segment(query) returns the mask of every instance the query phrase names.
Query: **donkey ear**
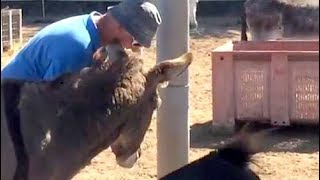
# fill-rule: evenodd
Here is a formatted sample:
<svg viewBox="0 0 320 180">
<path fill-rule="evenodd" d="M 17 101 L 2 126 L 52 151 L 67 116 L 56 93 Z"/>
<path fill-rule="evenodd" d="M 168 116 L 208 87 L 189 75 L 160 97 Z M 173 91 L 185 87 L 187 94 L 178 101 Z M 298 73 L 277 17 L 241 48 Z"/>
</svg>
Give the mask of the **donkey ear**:
<svg viewBox="0 0 320 180">
<path fill-rule="evenodd" d="M 191 63 L 193 59 L 192 53 L 191 52 L 187 52 L 189 53 L 186 53 L 177 58 L 163 61 L 154 66 L 148 73 L 147 76 L 149 80 L 157 81 L 155 82 L 157 83 L 163 83 L 172 79 L 178 76 L 186 70 Z"/>
</svg>

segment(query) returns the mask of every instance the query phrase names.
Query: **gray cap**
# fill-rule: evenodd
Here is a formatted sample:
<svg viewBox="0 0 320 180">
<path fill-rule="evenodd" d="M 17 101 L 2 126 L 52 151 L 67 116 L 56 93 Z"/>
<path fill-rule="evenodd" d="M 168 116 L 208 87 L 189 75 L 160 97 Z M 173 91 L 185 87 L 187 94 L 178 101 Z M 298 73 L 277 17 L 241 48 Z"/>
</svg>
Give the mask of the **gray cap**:
<svg viewBox="0 0 320 180">
<path fill-rule="evenodd" d="M 149 2 L 146 2 L 142 0 L 123 0 L 122 2 L 114 6 L 108 10 L 111 14 L 119 23 L 122 26 L 133 36 L 135 40 L 145 47 L 151 47 L 151 42 L 156 33 L 158 28 L 161 23 L 161 18 L 160 14 L 157 9 L 156 6 Z"/>
</svg>

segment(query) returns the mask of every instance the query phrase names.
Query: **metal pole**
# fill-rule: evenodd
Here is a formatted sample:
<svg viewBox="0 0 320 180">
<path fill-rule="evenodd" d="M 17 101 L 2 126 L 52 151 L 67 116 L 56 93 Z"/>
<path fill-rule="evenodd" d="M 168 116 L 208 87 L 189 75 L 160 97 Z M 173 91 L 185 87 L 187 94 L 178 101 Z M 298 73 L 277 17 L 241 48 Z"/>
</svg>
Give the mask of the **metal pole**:
<svg viewBox="0 0 320 180">
<path fill-rule="evenodd" d="M 11 9 L 7 10 L 9 11 L 9 24 L 8 22 L 9 28 L 9 46 L 11 50 L 13 47 L 13 29 L 12 25 L 13 27 L 12 18 L 12 10 Z"/>
<path fill-rule="evenodd" d="M 188 163 L 189 145 L 189 117 L 188 110 L 189 104 L 188 97 L 189 93 L 188 78 L 188 70 L 176 79 L 172 80 L 166 88 L 160 89 L 160 95 L 162 99 L 162 104 L 157 113 L 157 177 L 160 178 L 174 170 L 178 169 Z M 157 62 L 160 62 L 166 59 L 176 58 L 189 50 L 189 12 L 189 0 L 159 0 L 157 4 L 162 17 L 162 23 L 157 34 Z"/>
<path fill-rule="evenodd" d="M 3 15 L 1 10 L 1 56 L 3 52 L 3 45 L 2 32 L 3 24 L 2 21 L 3 23 L 2 19 Z"/>
<path fill-rule="evenodd" d="M 22 9 L 19 9 L 19 42 L 21 46 L 23 42 L 22 31 L 22 19 L 23 21 L 22 16 Z"/>
<path fill-rule="evenodd" d="M 45 8 L 45 1 L 43 0 L 41 0 L 42 6 L 42 18 L 44 19 L 46 15 Z"/>
</svg>

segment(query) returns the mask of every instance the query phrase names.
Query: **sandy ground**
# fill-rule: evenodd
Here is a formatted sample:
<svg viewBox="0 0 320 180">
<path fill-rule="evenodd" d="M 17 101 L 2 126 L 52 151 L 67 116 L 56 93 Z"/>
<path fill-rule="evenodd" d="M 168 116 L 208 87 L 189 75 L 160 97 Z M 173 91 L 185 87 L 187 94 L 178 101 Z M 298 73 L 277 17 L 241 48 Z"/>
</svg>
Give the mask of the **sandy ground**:
<svg viewBox="0 0 320 180">
<path fill-rule="evenodd" d="M 190 162 L 201 157 L 228 139 L 230 137 L 225 137 L 215 136 L 210 133 L 210 129 L 212 117 L 211 88 L 211 58 L 209 54 L 211 50 L 231 40 L 236 40 L 240 39 L 239 28 L 234 18 L 228 18 L 203 18 L 199 20 L 200 26 L 203 30 L 202 35 L 193 35 L 190 40 L 191 51 L 194 53 L 195 60 L 190 67 L 190 84 L 191 88 L 190 93 L 190 133 L 191 147 L 189 157 Z M 290 128 L 281 131 L 264 140 L 263 144 L 268 145 L 269 149 L 265 152 L 254 155 L 256 165 L 249 165 L 260 175 L 262 179 L 269 180 L 314 180 L 319 179 L 319 131 L 315 128 Z M 157 145 L 156 132 L 156 118 L 153 118 L 152 123 L 148 131 L 142 144 L 142 156 L 132 169 L 125 169 L 116 165 L 114 157 L 109 148 L 102 152 L 92 160 L 91 164 L 82 169 L 72 180 L 139 180 L 156 179 L 157 154 L 156 149 Z M 152 66 L 156 60 L 156 49 L 154 43 L 151 48 L 145 51 L 145 60 L 148 67 Z M 24 26 L 24 36 L 29 37 L 41 27 L 41 25 L 33 25 L 29 26 Z"/>
</svg>

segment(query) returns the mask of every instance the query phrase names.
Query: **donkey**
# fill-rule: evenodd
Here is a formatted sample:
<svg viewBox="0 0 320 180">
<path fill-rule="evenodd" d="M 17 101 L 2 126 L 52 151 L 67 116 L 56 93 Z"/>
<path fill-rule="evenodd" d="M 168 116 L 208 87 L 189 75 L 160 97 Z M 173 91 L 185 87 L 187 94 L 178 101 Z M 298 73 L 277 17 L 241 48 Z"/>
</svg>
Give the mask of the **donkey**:
<svg viewBox="0 0 320 180">
<path fill-rule="evenodd" d="M 285 2 L 282 0 L 247 0 L 244 4 L 245 14 L 245 18 L 242 19 L 248 27 L 253 41 L 260 40 L 273 40 L 283 38 L 319 38 L 319 5 L 304 5 L 291 2 Z M 244 36 L 247 30 L 247 26 L 242 26 L 242 36 Z M 243 37 L 240 39 L 244 40 L 247 38 Z"/>
<path fill-rule="evenodd" d="M 9 79 L 1 81 L 1 89 L 4 100 L 0 102 L 6 116 L 1 116 L 1 124 L 7 124 L 11 141 L 1 133 L 1 142 L 6 139 L 5 144 L 1 146 L 1 157 L 7 156 L 6 160 L 1 158 L 1 164 L 16 164 L 16 168 L 12 171 L 12 166 L 1 166 L 1 172 L 7 173 L 2 180 L 12 179 L 53 180 L 63 180 L 70 179 L 94 157 L 109 146 L 116 157 L 117 165 L 131 169 L 141 154 L 140 147 L 151 121 L 154 110 L 159 106 L 160 102 L 157 90 L 159 84 L 164 83 L 184 72 L 192 62 L 192 53 L 186 53 L 177 58 L 164 61 L 156 65 L 146 72 L 143 68 L 143 58 L 130 55 L 116 43 L 113 49 L 113 55 L 105 62 L 85 69 L 78 73 L 66 74 L 50 82 L 23 82 Z M 7 146 L 16 149 L 15 154 L 3 148 Z"/>
<path fill-rule="evenodd" d="M 277 130 L 277 128 L 272 128 L 255 133 L 244 132 L 249 126 L 246 127 L 241 129 L 241 132 L 236 135 L 230 142 L 214 151 L 211 152 L 205 156 L 186 165 L 160 178 L 160 180 L 178 180 L 176 179 L 191 180 L 197 179 L 206 180 L 260 180 L 260 177 L 253 171 L 248 167 L 248 163 L 253 162 L 252 155 L 261 151 L 263 146 L 260 146 L 259 142 L 265 135 L 271 131 Z"/>
</svg>

